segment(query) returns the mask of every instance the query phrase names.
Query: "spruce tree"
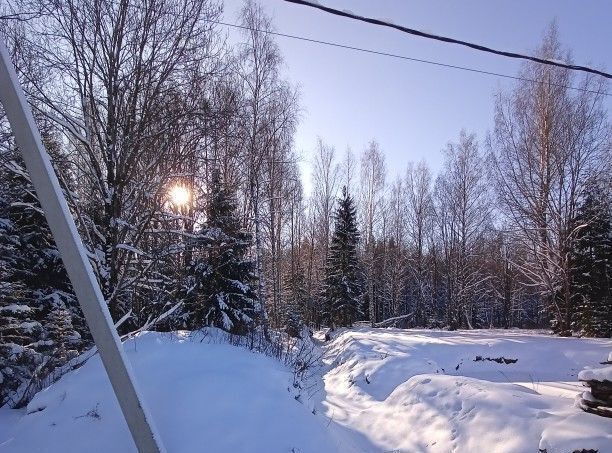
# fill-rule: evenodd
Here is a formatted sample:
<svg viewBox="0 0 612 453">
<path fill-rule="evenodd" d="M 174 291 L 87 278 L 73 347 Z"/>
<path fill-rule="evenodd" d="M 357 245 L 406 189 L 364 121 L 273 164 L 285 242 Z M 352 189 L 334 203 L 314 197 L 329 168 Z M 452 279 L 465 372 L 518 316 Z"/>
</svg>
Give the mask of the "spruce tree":
<svg viewBox="0 0 612 453">
<path fill-rule="evenodd" d="M 326 316 L 331 326 L 350 326 L 359 318 L 363 292 L 363 275 L 359 264 L 357 247 L 360 239 L 357 227 L 356 212 L 352 199 L 345 186 L 342 190 L 342 194 L 335 216 L 335 225 L 325 270 L 325 286 Z"/>
<path fill-rule="evenodd" d="M 242 229 L 236 211 L 236 203 L 231 193 L 225 188 L 218 171 L 214 171 L 211 183 L 211 197 L 206 212 L 206 222 L 196 241 L 190 279 L 191 283 L 186 299 L 186 304 L 192 328 L 200 328 L 204 326 L 215 326 L 235 334 L 245 334 L 255 327 L 259 305 L 254 287 L 255 282 L 254 263 L 247 255 L 252 245 L 252 236 Z"/>
<path fill-rule="evenodd" d="M 37 390 L 35 380 L 39 381 L 56 367 L 62 365 L 87 344 L 80 340 L 82 336 L 88 337 L 85 323 L 51 233 L 25 168 L 14 147 L 2 154 L 0 170 L 0 380 L 0 405 L 4 403 L 18 404 L 28 402 L 15 393 L 21 386 L 28 383 L 30 391 Z"/>
<path fill-rule="evenodd" d="M 39 366 L 44 365 L 46 344 L 43 326 L 39 321 L 41 309 L 35 302 L 30 291 L 16 278 L 13 270 L 16 260 L 13 254 L 15 250 L 3 241 L 0 244 L 0 407 L 6 404 L 13 406 L 17 402 L 14 398 L 15 392 L 24 384 L 30 380 Z M 5 219 L 0 219 L 0 238 L 5 238 L 10 228 Z"/>
<path fill-rule="evenodd" d="M 589 185 L 586 195 L 578 211 L 576 222 L 577 236 L 573 252 L 574 275 L 573 279 L 577 312 L 574 328 L 588 336 L 612 337 L 612 219 L 610 202 L 606 192 L 600 185 L 593 181 Z"/>
<path fill-rule="evenodd" d="M 72 323 L 72 317 L 70 312 L 61 299 L 56 299 L 53 308 L 46 318 L 45 326 L 48 337 L 52 342 L 53 352 L 51 363 L 55 366 L 60 366 L 67 362 L 78 355 L 81 342 L 81 337 L 76 330 Z"/>
<path fill-rule="evenodd" d="M 294 270 L 288 272 L 283 281 L 283 296 L 285 304 L 283 311 L 283 324 L 287 333 L 293 337 L 299 337 L 304 323 L 305 313 L 310 304 L 309 299 L 305 275 L 299 266 Z"/>
</svg>

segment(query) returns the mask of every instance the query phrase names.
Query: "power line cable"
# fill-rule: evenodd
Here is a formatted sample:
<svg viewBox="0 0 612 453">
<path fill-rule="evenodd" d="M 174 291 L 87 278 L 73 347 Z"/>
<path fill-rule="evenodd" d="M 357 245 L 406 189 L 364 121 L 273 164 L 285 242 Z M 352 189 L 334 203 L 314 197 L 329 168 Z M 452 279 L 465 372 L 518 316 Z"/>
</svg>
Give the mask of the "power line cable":
<svg viewBox="0 0 612 453">
<path fill-rule="evenodd" d="M 395 24 L 378 19 L 357 15 L 348 11 L 343 11 L 328 7 L 311 1 L 301 0 L 284 0 L 288 2 L 318 9 L 331 14 L 356 20 L 380 26 L 392 28 L 408 34 L 439 41 L 464 46 L 480 51 L 517 59 L 522 59 L 553 66 L 595 74 L 612 80 L 612 74 L 607 73 L 587 66 L 575 65 L 513 52 L 497 50 L 481 45 L 448 37 L 425 32 Z"/>
<path fill-rule="evenodd" d="M 606 96 L 612 96 L 612 93 L 586 89 L 573 86 L 541 81 L 522 77 L 499 73 L 463 66 L 454 65 L 435 61 L 416 58 L 387 52 L 368 49 L 327 41 L 295 35 L 248 27 L 230 23 L 211 20 L 208 22 L 237 29 L 259 32 L 281 37 L 334 47 L 365 53 L 388 57 L 453 69 L 460 70 L 486 75 L 539 84 L 546 83 L 552 86 L 578 91 L 595 94 L 602 94 Z"/>
</svg>

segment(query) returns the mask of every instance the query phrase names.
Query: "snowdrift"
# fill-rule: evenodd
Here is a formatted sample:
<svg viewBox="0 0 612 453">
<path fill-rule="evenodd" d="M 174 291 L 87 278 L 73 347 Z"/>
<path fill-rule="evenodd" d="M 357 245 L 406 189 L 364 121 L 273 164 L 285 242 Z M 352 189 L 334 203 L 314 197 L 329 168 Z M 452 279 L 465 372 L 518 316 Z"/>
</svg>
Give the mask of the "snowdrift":
<svg viewBox="0 0 612 453">
<path fill-rule="evenodd" d="M 601 453 L 612 452 L 612 420 L 585 413 L 574 406 L 574 397 L 584 389 L 577 380 L 577 375 L 584 366 L 596 364 L 606 357 L 612 348 L 612 342 L 608 340 L 566 338 L 553 337 L 535 332 L 494 330 L 449 332 L 442 331 L 360 328 L 341 332 L 327 345 L 325 359 L 330 369 L 324 376 L 326 396 L 326 414 L 345 429 L 361 434 L 357 438 L 359 451 L 450 452 L 534 453 L 540 449 L 550 453 L 570 453 L 575 450 L 594 449 Z"/>
<path fill-rule="evenodd" d="M 148 332 L 126 342 L 124 346 L 168 452 L 176 453 L 215 452 L 333 452 L 338 450 L 327 428 L 328 420 L 312 413 L 306 405 L 296 399 L 292 372 L 274 359 L 237 347 L 205 341 L 186 335 Z M 95 356 L 79 369 L 64 376 L 55 384 L 36 395 L 20 418 L 15 422 L 16 410 L 0 409 L 0 452 L 20 453 L 53 452 L 69 453 L 98 452 L 137 452 L 99 358 Z"/>
<path fill-rule="evenodd" d="M 596 367 L 612 350 L 611 340 L 560 338 L 524 331 L 441 331 L 360 328 L 335 332 L 333 341 L 323 342 L 323 334 L 315 335 L 322 343 L 323 364 L 314 370 L 314 380 L 323 384 L 313 392 L 293 388 L 293 372 L 275 359 L 224 343 L 218 330 L 208 329 L 208 335 L 145 333 L 123 344 L 169 453 L 215 452 L 294 453 L 407 452 L 455 453 L 470 452 L 513 453 L 566 453 L 590 448 L 602 453 L 612 453 L 612 420 L 584 412 L 574 406 L 574 397 L 584 390 L 576 376 L 586 367 Z M 0 453 L 31 453 L 136 452 L 99 358 L 95 356 L 79 369 L 68 374 L 53 385 L 36 395 L 25 411 L 0 409 Z"/>
</svg>

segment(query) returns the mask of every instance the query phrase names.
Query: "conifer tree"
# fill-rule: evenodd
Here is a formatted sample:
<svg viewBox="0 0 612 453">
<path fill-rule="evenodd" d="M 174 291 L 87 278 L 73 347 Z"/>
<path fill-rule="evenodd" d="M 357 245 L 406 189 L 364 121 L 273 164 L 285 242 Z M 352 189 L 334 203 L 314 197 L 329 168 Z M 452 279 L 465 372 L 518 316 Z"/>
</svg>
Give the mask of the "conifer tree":
<svg viewBox="0 0 612 453">
<path fill-rule="evenodd" d="M 356 211 L 352 199 L 345 186 L 342 190 L 342 195 L 335 216 L 335 227 L 331 241 L 325 272 L 325 284 L 326 316 L 332 326 L 350 326 L 359 318 L 363 292 L 363 275 L 359 264 L 357 248 L 360 236 L 357 228 Z"/>
<path fill-rule="evenodd" d="M 13 266 L 16 262 L 11 246 L 3 241 L 0 245 L 0 407 L 7 403 L 14 406 L 13 394 L 32 377 L 35 369 L 44 363 L 43 346 L 46 346 L 43 327 L 37 319 L 40 315 L 40 307 L 34 305 L 31 294 L 22 282 L 14 278 Z M 10 227 L 4 219 L 0 219 L 0 238 L 5 238 Z"/>
<path fill-rule="evenodd" d="M 75 329 L 72 323 L 72 316 L 61 300 L 55 299 L 55 307 L 50 312 L 46 318 L 45 327 L 48 337 L 52 342 L 53 351 L 52 360 L 52 364 L 56 366 L 60 366 L 78 355 L 78 348 L 81 342 L 81 337 Z"/>
<path fill-rule="evenodd" d="M 612 216 L 610 210 L 609 199 L 604 189 L 595 182 L 591 182 L 588 188 L 586 196 L 579 208 L 576 220 L 576 227 L 578 232 L 573 252 L 574 270 L 574 284 L 576 291 L 576 297 L 577 314 L 574 328 L 589 336 L 608 337 L 612 336 Z"/>
<path fill-rule="evenodd" d="M 206 212 L 206 224 L 199 233 L 199 238 L 194 246 L 194 258 L 192 262 L 192 282 L 186 301 L 191 328 L 200 328 L 208 325 L 215 326 L 236 334 L 245 334 L 255 326 L 259 305 L 254 287 L 255 282 L 254 263 L 247 255 L 252 245 L 252 236 L 242 229 L 236 212 L 236 204 L 232 195 L 224 186 L 218 171 L 214 171 L 211 184 L 211 197 Z"/>
<path fill-rule="evenodd" d="M 293 337 L 299 337 L 304 323 L 305 314 L 306 310 L 309 305 L 309 297 L 307 288 L 305 275 L 299 266 L 295 270 L 288 272 L 284 279 L 283 289 L 285 304 L 283 312 L 283 324 L 287 333 Z"/>
<path fill-rule="evenodd" d="M 0 173 L 0 383 L 0 403 L 18 403 L 20 398 L 14 399 L 14 392 L 33 379 L 41 379 L 55 367 L 60 366 L 86 345 L 80 340 L 82 336 L 88 337 L 85 323 L 45 218 L 28 175 L 14 149 L 3 152 Z M 61 354 L 56 355 L 56 340 L 63 344 Z M 83 335 L 77 331 L 74 324 L 78 325 Z"/>
</svg>

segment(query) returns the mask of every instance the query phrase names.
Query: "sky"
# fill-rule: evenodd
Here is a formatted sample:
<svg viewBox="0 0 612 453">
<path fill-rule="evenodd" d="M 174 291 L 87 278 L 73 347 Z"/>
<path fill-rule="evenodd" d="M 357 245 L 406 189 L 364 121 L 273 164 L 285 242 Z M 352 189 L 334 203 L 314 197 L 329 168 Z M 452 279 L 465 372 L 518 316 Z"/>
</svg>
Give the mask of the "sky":
<svg viewBox="0 0 612 453">
<path fill-rule="evenodd" d="M 457 139 L 462 128 L 475 133 L 483 145 L 487 132 L 493 128 L 494 95 L 497 91 L 511 88 L 514 82 L 506 79 L 336 48 L 280 37 L 275 37 L 284 58 L 284 75 L 300 87 L 302 115 L 295 139 L 295 148 L 302 157 L 301 167 L 306 191 L 310 188 L 310 162 L 319 136 L 342 156 L 348 146 L 357 155 L 375 138 L 385 155 L 389 181 L 403 174 L 409 161 L 425 160 L 436 174 L 440 169 L 446 144 Z M 612 2 L 605 0 L 574 1 L 566 0 L 511 1 L 471 0 L 319 0 L 323 4 L 360 15 L 378 18 L 408 27 L 477 43 L 498 49 L 533 54 L 550 22 L 556 20 L 563 45 L 571 49 L 574 63 L 594 66 L 612 72 Z M 278 0 L 259 0 L 267 13 L 272 16 L 276 31 L 310 38 L 512 75 L 516 75 L 520 67 L 519 61 L 409 35 L 397 31 L 336 16 L 314 9 Z M 242 4 L 242 0 L 225 0 L 225 21 L 237 23 L 236 14 Z M 605 103 L 610 112 L 612 106 L 611 95 Z"/>
</svg>

